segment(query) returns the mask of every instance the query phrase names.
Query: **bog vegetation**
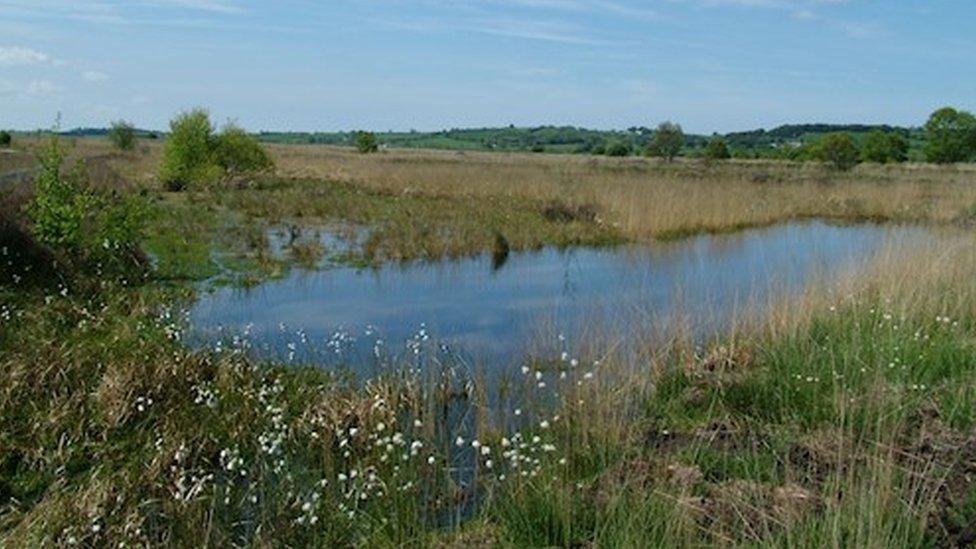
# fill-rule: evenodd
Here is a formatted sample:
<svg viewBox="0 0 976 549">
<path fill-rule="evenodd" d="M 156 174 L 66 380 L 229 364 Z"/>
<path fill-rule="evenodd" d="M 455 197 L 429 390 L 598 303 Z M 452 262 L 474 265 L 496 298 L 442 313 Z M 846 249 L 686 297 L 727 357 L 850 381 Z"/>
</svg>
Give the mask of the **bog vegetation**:
<svg viewBox="0 0 976 549">
<path fill-rule="evenodd" d="M 233 124 L 217 130 L 204 110 L 177 115 L 163 144 L 146 141 L 147 154 L 103 155 L 109 145 L 89 140 L 32 142 L 41 155 L 33 186 L 2 189 L 0 311 L 0 544 L 14 546 L 265 546 L 813 546 L 928 547 L 972 544 L 976 494 L 971 478 L 976 452 L 976 352 L 972 345 L 976 321 L 976 170 L 969 166 L 899 165 L 905 143 L 887 134 L 830 135 L 812 149 L 824 163 L 669 161 L 681 128 L 662 125 L 656 150 L 663 159 L 401 152 L 363 155 L 336 148 L 264 145 Z M 420 327 L 400 352 L 374 354 L 376 376 L 364 381 L 340 371 L 258 360 L 246 332 L 198 346 L 189 343 L 184 309 L 204 281 L 255 283 L 310 262 L 311 248 L 281 259 L 267 252 L 269 227 L 339 225 L 370 229 L 346 260 L 358 266 L 554 246 L 605 245 L 759 226 L 803 217 L 917 223 L 939 228 L 939 239 L 928 247 L 892 248 L 869 269 L 831 287 L 814 284 L 798 299 L 774 305 L 764 316 L 712 341 L 694 341 L 679 331 L 646 343 L 636 355 L 617 352 L 612 334 L 575 342 L 559 336 L 543 351 L 510 366 L 505 390 L 491 389 L 479 372 L 438 345 L 437 336 Z M 939 111 L 927 129 L 934 161 L 972 158 L 971 125 L 964 114 Z M 707 148 L 710 160 L 728 158 L 730 145 L 715 137 Z M 294 332 L 295 345 L 317 345 Z"/>
</svg>

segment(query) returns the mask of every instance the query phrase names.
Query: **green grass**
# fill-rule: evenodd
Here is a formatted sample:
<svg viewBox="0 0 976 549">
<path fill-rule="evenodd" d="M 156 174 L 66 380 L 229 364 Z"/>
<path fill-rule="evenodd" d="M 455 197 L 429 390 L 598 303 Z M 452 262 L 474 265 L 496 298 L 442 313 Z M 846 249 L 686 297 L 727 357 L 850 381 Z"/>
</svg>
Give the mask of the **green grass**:
<svg viewBox="0 0 976 549">
<path fill-rule="evenodd" d="M 554 380 L 550 392 L 540 393 L 531 376 L 512 382 L 505 399 L 492 400 L 476 372 L 422 355 L 420 374 L 398 362 L 376 364 L 382 375 L 365 384 L 337 371 L 260 362 L 229 346 L 193 351 L 184 344 L 181 307 L 193 299 L 192 283 L 206 278 L 222 283 L 256 283 L 332 254 L 307 235 L 281 257 L 272 253 L 268 229 L 287 225 L 364 227 L 370 235 L 345 252 L 344 260 L 361 263 L 460 256 L 497 250 L 621 242 L 622 237 L 585 204 L 516 203 L 478 198 L 387 193 L 330 181 L 267 179 L 250 188 L 159 196 L 145 246 L 157 262 L 153 277 L 137 286 L 100 280 L 62 290 L 57 281 L 31 281 L 26 259 L 9 257 L 0 294 L 0 542 L 11 546 L 128 545 L 434 546 L 438 545 L 692 547 L 719 545 L 776 546 L 941 546 L 966 541 L 976 510 L 969 465 L 976 456 L 973 317 L 946 319 L 923 308 L 898 307 L 869 293 L 811 314 L 811 319 L 776 334 L 757 332 L 689 353 L 685 344 L 658 349 L 652 364 L 606 361 L 593 381 L 575 371 L 555 382 L 564 361 L 540 356 L 530 364 Z M 512 416 L 515 405 L 525 408 L 520 424 L 490 419 Z M 945 303 L 965 297 L 953 286 L 944 286 Z"/>
<path fill-rule="evenodd" d="M 595 210 L 548 202 L 414 194 L 395 194 L 335 181 L 270 178 L 258 181 L 252 188 L 215 190 L 196 193 L 162 193 L 156 204 L 144 245 L 155 261 L 157 278 L 180 281 L 198 281 L 213 278 L 217 284 L 252 284 L 284 274 L 292 266 L 317 268 L 325 257 L 327 264 L 375 266 L 388 261 L 432 260 L 470 256 L 494 251 L 501 237 L 513 251 L 540 249 L 545 246 L 606 246 L 627 242 L 619 230 L 600 221 Z M 334 228 L 337 233 L 365 231 L 365 238 L 352 238 L 346 248 L 326 251 L 314 238 L 302 237 L 288 247 L 284 256 L 275 256 L 270 249 L 269 230 L 290 226 L 320 230 Z"/>
</svg>

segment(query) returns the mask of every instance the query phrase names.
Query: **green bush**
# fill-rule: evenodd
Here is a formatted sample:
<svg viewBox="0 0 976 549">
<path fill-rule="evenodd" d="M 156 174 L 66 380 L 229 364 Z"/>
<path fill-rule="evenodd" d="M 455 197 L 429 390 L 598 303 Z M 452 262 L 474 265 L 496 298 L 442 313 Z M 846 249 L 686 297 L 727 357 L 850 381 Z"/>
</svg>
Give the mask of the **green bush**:
<svg viewBox="0 0 976 549">
<path fill-rule="evenodd" d="M 854 167 L 860 160 L 860 153 L 856 144 L 850 134 L 846 133 L 832 133 L 824 136 L 819 140 L 813 148 L 814 157 L 819 160 L 828 163 L 838 170 L 846 171 Z"/>
<path fill-rule="evenodd" d="M 725 140 L 720 137 L 716 137 L 709 141 L 705 149 L 704 155 L 707 160 L 723 160 L 731 158 L 731 153 Z"/>
<path fill-rule="evenodd" d="M 864 161 L 884 164 L 891 162 L 903 162 L 907 160 L 907 156 L 909 145 L 906 139 L 901 134 L 892 132 L 888 133 L 878 130 L 869 133 L 863 142 L 862 155 Z"/>
<path fill-rule="evenodd" d="M 256 139 L 241 128 L 232 124 L 228 124 L 216 139 L 215 156 L 217 162 L 226 174 L 233 175 L 263 171 L 273 167 L 272 159 Z"/>
<path fill-rule="evenodd" d="M 235 125 L 229 124 L 217 135 L 208 113 L 201 108 L 179 114 L 170 124 L 171 132 L 164 149 L 161 178 L 169 190 L 182 190 L 189 187 L 211 184 L 227 176 L 234 176 L 266 170 L 274 167 L 271 158 L 257 140 Z"/>
<path fill-rule="evenodd" d="M 111 122 L 111 127 L 108 134 L 108 138 L 117 149 L 124 151 L 130 151 L 135 148 L 136 140 L 135 128 L 129 123 L 123 120 Z"/>
<path fill-rule="evenodd" d="M 11 146 L 12 142 L 12 136 L 10 132 L 3 130 L 5 131 L 0 131 L 0 147 L 6 148 Z"/>
<path fill-rule="evenodd" d="M 612 157 L 625 157 L 631 155 L 631 149 L 629 145 L 621 141 L 615 141 L 606 148 L 605 155 Z"/>
<path fill-rule="evenodd" d="M 971 113 L 964 111 L 960 111 L 950 107 L 945 107 L 933 113 L 925 126 L 928 141 L 925 148 L 925 153 L 928 161 L 936 163 L 951 163 L 968 161 L 976 157 L 976 117 Z"/>
<path fill-rule="evenodd" d="M 378 145 L 376 137 L 373 132 L 361 131 L 356 134 L 356 146 L 358 151 L 363 154 L 374 153 L 378 151 Z"/>
<path fill-rule="evenodd" d="M 681 125 L 670 122 L 662 122 L 656 129 L 653 139 L 648 145 L 647 151 L 648 155 L 663 158 L 671 162 L 681 151 L 685 142 L 685 138 Z"/>
<path fill-rule="evenodd" d="M 215 145 L 214 128 L 206 111 L 201 108 L 180 114 L 170 122 L 170 135 L 166 142 L 162 159 L 161 178 L 168 188 L 176 190 L 196 185 L 211 183 L 217 180 L 221 175 L 219 166 L 216 162 L 214 152 Z"/>
<path fill-rule="evenodd" d="M 137 246 L 143 231 L 145 215 L 145 203 L 137 196 L 120 196 L 116 194 L 96 194 L 89 190 L 83 164 L 79 163 L 69 172 L 63 173 L 64 152 L 55 136 L 40 156 L 40 171 L 35 181 L 35 198 L 26 206 L 33 236 L 41 244 L 64 259 L 78 266 L 93 265 L 101 269 L 126 268 L 138 262 Z"/>
</svg>

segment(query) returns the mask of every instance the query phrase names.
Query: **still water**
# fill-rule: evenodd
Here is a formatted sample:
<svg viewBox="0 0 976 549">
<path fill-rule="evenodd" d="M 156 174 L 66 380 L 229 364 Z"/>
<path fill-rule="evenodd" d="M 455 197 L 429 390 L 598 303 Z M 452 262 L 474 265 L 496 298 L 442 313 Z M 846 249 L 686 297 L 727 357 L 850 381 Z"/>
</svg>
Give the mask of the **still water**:
<svg viewBox="0 0 976 549">
<path fill-rule="evenodd" d="M 458 260 L 389 265 L 376 269 L 334 268 L 323 270 L 293 270 L 285 277 L 249 289 L 222 288 L 203 294 L 191 312 L 194 339 L 210 344 L 245 332 L 257 353 L 270 358 L 365 368 L 377 352 L 389 356 L 408 354 L 419 339 L 431 338 L 473 363 L 494 368 L 509 368 L 541 341 L 563 335 L 568 346 L 594 325 L 625 338 L 652 325 L 666 325 L 679 320 L 698 335 L 707 335 L 728 325 L 732 317 L 767 303 L 773 298 L 797 292 L 813 280 L 827 281 L 860 266 L 891 242 L 922 241 L 928 237 L 924 228 L 869 225 L 835 225 L 812 220 L 721 235 L 698 236 L 679 241 L 605 248 L 546 249 L 535 252 L 513 253 L 503 261 L 487 256 Z"/>
</svg>

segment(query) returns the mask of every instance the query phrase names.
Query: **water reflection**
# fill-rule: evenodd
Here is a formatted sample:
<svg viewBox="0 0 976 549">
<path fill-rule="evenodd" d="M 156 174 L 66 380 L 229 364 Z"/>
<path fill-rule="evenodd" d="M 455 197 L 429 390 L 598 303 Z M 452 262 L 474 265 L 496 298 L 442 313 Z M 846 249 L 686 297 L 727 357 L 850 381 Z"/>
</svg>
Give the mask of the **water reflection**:
<svg viewBox="0 0 976 549">
<path fill-rule="evenodd" d="M 596 249 L 546 250 L 509 254 L 507 244 L 482 257 L 451 261 L 386 266 L 373 270 L 338 268 L 322 271 L 295 270 L 285 278 L 248 289 L 222 288 L 201 297 L 190 315 L 198 338 L 216 338 L 220 328 L 237 334 L 248 326 L 256 347 L 280 358 L 292 353 L 296 333 L 307 342 L 326 344 L 341 334 L 343 361 L 366 361 L 375 351 L 377 338 L 391 351 L 401 350 L 422 325 L 427 331 L 479 363 L 512 365 L 524 351 L 542 324 L 552 331 L 565 333 L 571 340 L 591 326 L 609 327 L 623 333 L 651 322 L 665 323 L 680 317 L 701 334 L 723 327 L 735 313 L 751 302 L 761 302 L 775 292 L 797 291 L 813 277 L 830 276 L 867 259 L 890 239 L 924 239 L 927 233 L 919 228 L 895 228 L 872 225 L 838 226 L 812 221 L 722 235 L 697 237 L 675 242 Z"/>
</svg>

